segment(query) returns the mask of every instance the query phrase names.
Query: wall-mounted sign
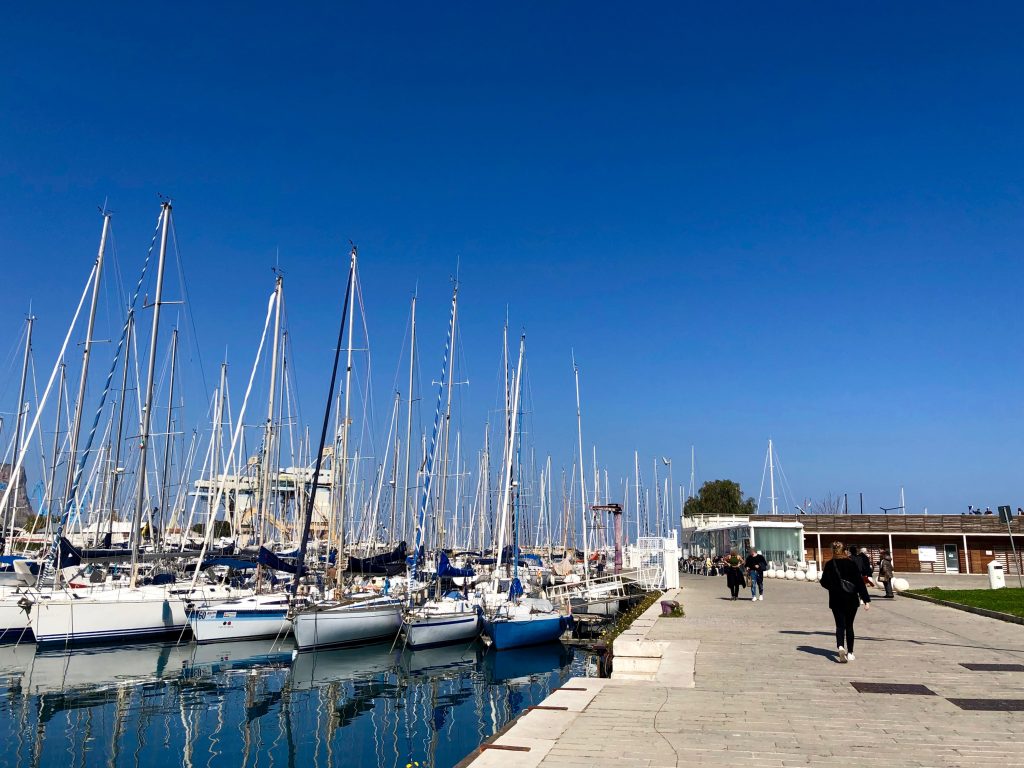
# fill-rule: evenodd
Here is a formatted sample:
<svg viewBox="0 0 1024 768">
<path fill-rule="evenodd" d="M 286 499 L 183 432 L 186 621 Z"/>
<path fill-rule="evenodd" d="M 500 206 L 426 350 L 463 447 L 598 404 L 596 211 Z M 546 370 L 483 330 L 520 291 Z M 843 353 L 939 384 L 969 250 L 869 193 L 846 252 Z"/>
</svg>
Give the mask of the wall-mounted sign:
<svg viewBox="0 0 1024 768">
<path fill-rule="evenodd" d="M 919 546 L 918 551 L 919 562 L 937 562 L 937 550 L 935 546 Z"/>
<path fill-rule="evenodd" d="M 993 551 L 991 550 L 985 550 L 985 555 L 987 556 L 991 556 L 993 555 Z"/>
</svg>

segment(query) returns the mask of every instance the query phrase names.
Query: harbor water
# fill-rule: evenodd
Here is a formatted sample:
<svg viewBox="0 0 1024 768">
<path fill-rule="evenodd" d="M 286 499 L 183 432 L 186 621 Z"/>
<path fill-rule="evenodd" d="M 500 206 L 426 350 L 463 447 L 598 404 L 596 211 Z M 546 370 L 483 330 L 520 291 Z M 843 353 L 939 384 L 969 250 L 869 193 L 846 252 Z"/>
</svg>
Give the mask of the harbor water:
<svg viewBox="0 0 1024 768">
<path fill-rule="evenodd" d="M 0 766 L 108 766 L 112 768 L 154 766 L 269 766 L 312 768 L 342 766 L 443 768 L 455 765 L 488 737 L 582 669 L 580 656 L 559 644 L 496 652 L 475 645 L 414 651 L 392 650 L 389 645 L 294 654 L 292 643 L 256 642 L 201 645 L 153 644 L 39 653 L 32 644 L 0 646 Z"/>
</svg>

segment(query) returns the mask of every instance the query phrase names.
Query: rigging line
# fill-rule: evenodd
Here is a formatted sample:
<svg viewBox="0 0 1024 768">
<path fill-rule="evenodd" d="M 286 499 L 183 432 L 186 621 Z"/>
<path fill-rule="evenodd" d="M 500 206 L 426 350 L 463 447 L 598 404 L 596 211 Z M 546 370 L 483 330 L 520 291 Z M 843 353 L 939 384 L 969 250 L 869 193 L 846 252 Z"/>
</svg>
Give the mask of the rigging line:
<svg viewBox="0 0 1024 768">
<path fill-rule="evenodd" d="M 48 397 L 51 389 L 60 367 L 60 362 L 65 356 L 73 332 L 96 274 L 96 264 L 94 263 L 68 330 L 58 356 L 58 362 L 54 367 L 49 378 L 40 406 L 37 410 L 25 439 L 25 443 L 22 447 L 11 470 L 11 477 L 17 476 L 23 465 L 24 459 L 39 423 L 43 405 Z M 8 483 L 0 500 L 0 509 L 6 509 L 14 483 Z"/>
<path fill-rule="evenodd" d="M 169 211 L 162 207 L 150 246 L 145 258 L 128 310 L 119 341 L 109 368 L 105 384 L 88 435 L 85 445 L 72 476 L 72 484 L 66 495 L 66 507 L 59 521 L 49 556 L 50 563 L 55 564 L 58 556 L 59 546 L 59 538 L 64 528 L 64 519 L 70 512 L 96 433 L 106 402 L 121 353 L 124 348 L 127 334 L 142 288 L 164 216 L 170 216 Z M 76 457 L 70 456 L 69 461 L 75 461 Z"/>
<path fill-rule="evenodd" d="M 179 281 L 191 330 L 191 340 L 193 349 L 199 365 L 200 377 L 202 383 L 204 396 L 208 398 L 210 394 L 210 390 L 207 381 L 200 347 L 198 342 L 199 336 L 196 327 L 194 314 L 191 309 L 192 305 L 187 283 L 185 279 L 184 270 L 179 245 L 176 234 L 175 219 L 171 218 L 171 231 L 172 245 L 175 256 L 175 263 L 178 271 Z"/>
</svg>

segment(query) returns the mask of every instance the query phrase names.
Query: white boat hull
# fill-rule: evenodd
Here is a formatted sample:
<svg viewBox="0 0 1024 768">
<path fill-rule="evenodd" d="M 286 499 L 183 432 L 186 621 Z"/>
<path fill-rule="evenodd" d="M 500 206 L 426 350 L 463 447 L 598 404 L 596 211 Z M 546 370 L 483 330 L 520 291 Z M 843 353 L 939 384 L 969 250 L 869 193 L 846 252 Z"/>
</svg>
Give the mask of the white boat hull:
<svg viewBox="0 0 1024 768">
<path fill-rule="evenodd" d="M 465 600 L 442 599 L 429 601 L 406 612 L 403 624 L 403 630 L 408 648 L 416 649 L 471 642 L 481 633 L 481 622 L 479 613 L 474 605 Z"/>
<path fill-rule="evenodd" d="M 97 592 L 81 596 L 61 593 L 36 601 L 32 611 L 32 626 L 36 641 L 40 646 L 129 641 L 179 635 L 188 627 L 184 599 L 158 591 L 124 588 Z"/>
<path fill-rule="evenodd" d="M 11 594 L 0 599 L 0 642 L 7 643 L 16 643 L 33 640 L 32 623 L 32 613 L 34 609 L 34 599 L 31 595 Z"/>
<path fill-rule="evenodd" d="M 300 650 L 319 648 L 351 646 L 392 639 L 396 637 L 402 624 L 401 602 L 391 598 L 378 598 L 362 602 L 334 605 L 322 604 L 296 614 L 293 620 L 293 628 L 296 644 Z"/>
<path fill-rule="evenodd" d="M 212 605 L 192 611 L 188 619 L 194 639 L 199 643 L 218 642 L 267 638 L 283 638 L 291 632 L 291 621 L 288 616 L 288 598 L 281 595 L 252 596 L 245 599 Z"/>
</svg>

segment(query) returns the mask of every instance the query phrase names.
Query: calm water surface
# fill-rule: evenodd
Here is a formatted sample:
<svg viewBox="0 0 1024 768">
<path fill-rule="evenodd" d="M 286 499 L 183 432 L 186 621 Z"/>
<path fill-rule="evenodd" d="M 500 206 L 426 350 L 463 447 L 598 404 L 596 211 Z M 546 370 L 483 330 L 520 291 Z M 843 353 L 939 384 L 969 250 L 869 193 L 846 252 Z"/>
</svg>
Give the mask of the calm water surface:
<svg viewBox="0 0 1024 768">
<path fill-rule="evenodd" d="M 451 767 L 527 707 L 536 704 L 583 667 L 570 649 L 554 645 L 496 653 L 463 646 L 412 652 L 391 651 L 387 645 L 357 649 L 293 655 L 291 646 L 258 641 L 207 645 L 139 645 L 61 653 L 36 653 L 34 646 L 0 646 L 0 766 L 272 766 L 314 768 L 333 766 L 401 767 L 416 761 L 423 768 Z"/>
</svg>

